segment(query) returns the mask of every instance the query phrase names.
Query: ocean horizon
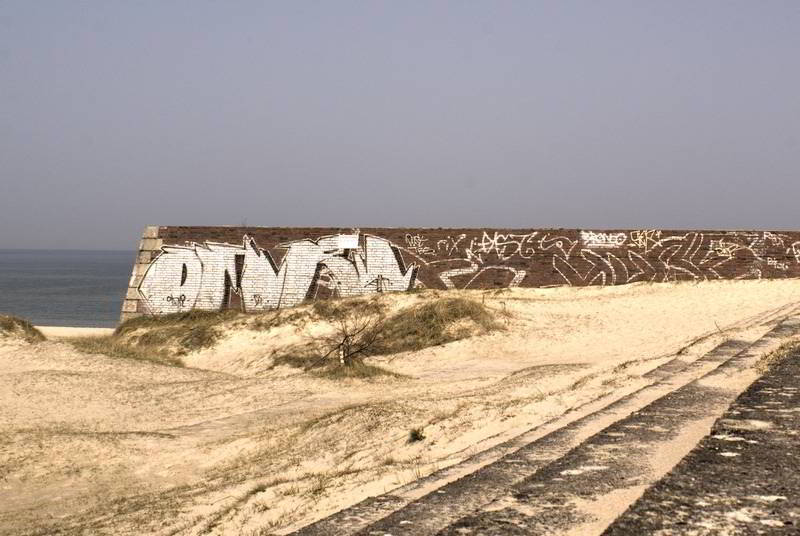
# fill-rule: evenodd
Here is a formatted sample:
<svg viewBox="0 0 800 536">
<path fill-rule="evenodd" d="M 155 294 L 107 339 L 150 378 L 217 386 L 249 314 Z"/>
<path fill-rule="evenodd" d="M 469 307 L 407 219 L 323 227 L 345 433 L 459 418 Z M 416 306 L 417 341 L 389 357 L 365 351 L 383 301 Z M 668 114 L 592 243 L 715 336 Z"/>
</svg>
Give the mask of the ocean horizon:
<svg viewBox="0 0 800 536">
<path fill-rule="evenodd" d="M 0 314 L 8 314 L 24 318 L 36 325 L 46 326 L 95 327 L 115 327 L 119 321 L 122 303 L 126 292 L 136 254 L 135 250 L 56 250 L 0 249 Z"/>
</svg>

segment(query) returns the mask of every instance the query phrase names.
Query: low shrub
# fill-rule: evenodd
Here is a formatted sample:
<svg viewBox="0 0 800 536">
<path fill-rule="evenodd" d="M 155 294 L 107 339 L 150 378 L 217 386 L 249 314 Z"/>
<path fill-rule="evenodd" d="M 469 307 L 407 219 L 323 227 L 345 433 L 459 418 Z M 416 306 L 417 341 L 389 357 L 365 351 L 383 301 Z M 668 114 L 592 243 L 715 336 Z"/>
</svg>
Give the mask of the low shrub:
<svg viewBox="0 0 800 536">
<path fill-rule="evenodd" d="M 486 332 L 500 328 L 490 311 L 481 303 L 457 297 L 453 298 L 440 298 L 435 301 L 405 308 L 388 317 L 384 317 L 384 307 L 375 300 L 353 299 L 338 303 L 332 300 L 316 302 L 312 308 L 318 316 L 331 322 L 334 328 L 332 333 L 318 337 L 303 345 L 299 345 L 284 354 L 273 356 L 273 366 L 286 365 L 310 371 L 319 376 L 333 379 L 350 378 L 367 378 L 381 376 L 403 376 L 364 362 L 367 357 L 421 349 L 442 344 L 470 336 L 476 332 Z"/>
</svg>

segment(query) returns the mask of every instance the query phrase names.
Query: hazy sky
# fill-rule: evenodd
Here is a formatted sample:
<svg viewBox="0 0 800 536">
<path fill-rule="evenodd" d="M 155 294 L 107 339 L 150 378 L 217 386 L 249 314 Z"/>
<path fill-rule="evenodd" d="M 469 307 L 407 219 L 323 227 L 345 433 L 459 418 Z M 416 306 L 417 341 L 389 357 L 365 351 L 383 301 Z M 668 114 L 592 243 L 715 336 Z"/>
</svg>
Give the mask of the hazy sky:
<svg viewBox="0 0 800 536">
<path fill-rule="evenodd" d="M 721 1 L 388 2 L 0 1 L 0 247 L 133 249 L 144 225 L 247 224 L 269 226 L 395 226 L 800 228 L 800 1 Z"/>
</svg>

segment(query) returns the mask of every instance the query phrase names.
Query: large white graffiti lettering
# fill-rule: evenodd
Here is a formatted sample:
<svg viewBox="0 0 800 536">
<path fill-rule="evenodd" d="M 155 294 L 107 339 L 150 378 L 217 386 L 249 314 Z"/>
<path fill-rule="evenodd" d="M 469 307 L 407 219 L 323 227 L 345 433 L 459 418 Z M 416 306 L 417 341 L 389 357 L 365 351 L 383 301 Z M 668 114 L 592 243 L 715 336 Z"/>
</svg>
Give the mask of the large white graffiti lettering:
<svg viewBox="0 0 800 536">
<path fill-rule="evenodd" d="M 139 287 L 139 293 L 148 306 L 149 311 L 155 314 L 185 311 L 194 307 L 201 286 L 202 272 L 202 264 L 193 247 L 164 246 L 159 256 L 148 268 L 146 274 Z"/>
<path fill-rule="evenodd" d="M 146 271 L 138 290 L 150 314 L 167 314 L 191 309 L 216 310 L 230 306 L 236 300 L 245 311 L 267 310 L 295 305 L 314 296 L 323 274 L 332 293 L 344 297 L 377 292 L 407 290 L 413 286 L 417 269 L 414 264 L 406 268 L 399 251 L 384 239 L 366 235 L 353 234 L 328 236 L 314 240 L 308 239 L 298 240 L 276 246 L 287 252 L 278 266 L 269 253 L 258 248 L 255 242 L 246 235 L 241 246 L 215 243 L 193 244 L 189 246 L 165 246 Z"/>
<path fill-rule="evenodd" d="M 171 245 L 158 244 L 140 254 L 140 258 L 156 256 L 149 263 L 136 266 L 129 291 L 135 294 L 136 313 L 166 314 L 194 309 L 217 310 L 230 307 L 254 312 L 296 305 L 308 299 L 336 296 L 344 297 L 422 287 L 447 289 L 494 288 L 524 286 L 599 285 L 690 280 L 800 277 L 800 235 L 793 233 L 730 231 L 690 231 L 634 230 L 630 231 L 552 230 L 514 231 L 476 230 L 385 230 L 394 241 L 370 233 L 353 232 L 307 238 L 287 231 L 255 230 L 261 242 L 270 243 L 262 250 L 250 234 L 216 233 L 232 241 L 245 234 L 242 243 L 202 242 L 203 228 L 188 234 L 180 229 L 174 232 Z M 271 240 L 277 235 L 292 238 L 280 243 Z M 182 235 L 193 240 L 177 242 Z"/>
</svg>

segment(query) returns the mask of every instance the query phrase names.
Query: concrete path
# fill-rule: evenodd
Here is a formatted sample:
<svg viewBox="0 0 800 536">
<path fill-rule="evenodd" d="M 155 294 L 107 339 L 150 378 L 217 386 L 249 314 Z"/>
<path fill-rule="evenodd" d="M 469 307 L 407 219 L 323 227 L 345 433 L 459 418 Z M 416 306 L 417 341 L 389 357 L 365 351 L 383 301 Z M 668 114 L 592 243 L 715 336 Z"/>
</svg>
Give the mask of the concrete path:
<svg viewBox="0 0 800 536">
<path fill-rule="evenodd" d="M 758 341 L 729 340 L 694 362 L 687 362 L 678 357 L 651 372 L 653 384 L 606 404 L 574 422 L 526 442 L 517 439 L 512 452 L 496 455 L 509 445 L 494 448 L 496 459 L 481 464 L 481 460 L 469 460 L 462 465 L 476 467 L 470 474 L 449 480 L 435 474 L 427 479 L 426 493 L 415 496 L 406 489 L 365 501 L 295 532 L 304 536 L 357 534 L 361 535 L 566 534 L 598 534 L 692 449 L 729 405 L 758 376 L 752 367 L 760 356 L 778 347 L 784 339 L 800 332 L 800 321 L 792 318 L 783 320 Z M 483 458 L 492 460 L 492 453 L 482 453 Z M 436 477 L 446 482 L 436 487 Z"/>
<path fill-rule="evenodd" d="M 710 434 L 662 480 L 651 488 L 630 508 L 603 533 L 610 536 L 636 534 L 734 534 L 738 535 L 761 534 L 800 534 L 800 351 L 795 351 L 792 356 L 752 384 L 715 424 Z"/>
</svg>

